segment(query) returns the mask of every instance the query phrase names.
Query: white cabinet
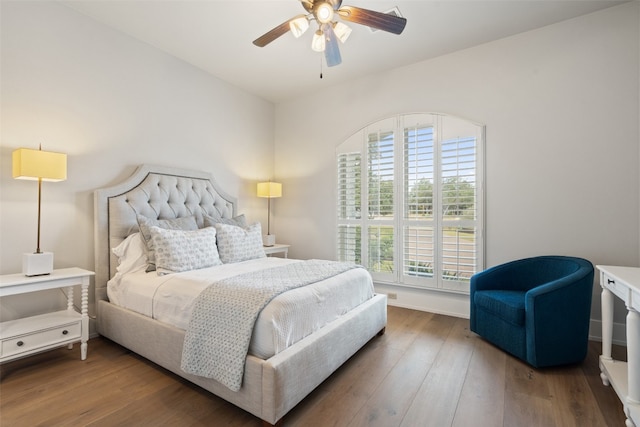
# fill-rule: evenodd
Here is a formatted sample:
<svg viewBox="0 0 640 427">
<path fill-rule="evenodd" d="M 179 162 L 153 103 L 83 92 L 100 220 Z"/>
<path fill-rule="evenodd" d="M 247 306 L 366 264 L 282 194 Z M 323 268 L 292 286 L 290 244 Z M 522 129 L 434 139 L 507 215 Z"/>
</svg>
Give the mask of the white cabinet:
<svg viewBox="0 0 640 427">
<path fill-rule="evenodd" d="M 59 311 L 8 321 L 0 323 L 0 363 L 54 348 L 66 345 L 70 347 L 76 342 L 81 342 L 81 359 L 86 360 L 89 323 L 88 314 L 88 289 L 91 277 L 95 273 L 79 268 L 56 269 L 50 275 L 27 277 L 22 274 L 0 275 L 0 297 L 27 293 L 50 289 L 66 288 L 67 296 L 67 309 Z M 81 308 L 79 313 L 73 306 L 73 291 L 76 286 L 81 286 Z"/>
<path fill-rule="evenodd" d="M 605 385 L 612 385 L 623 405 L 625 414 L 627 418 L 626 423 L 627 427 L 640 427 L 640 268 L 612 266 L 596 266 L 600 272 L 600 282 L 602 289 L 602 354 L 600 358 L 601 377 Z M 627 351 L 627 362 L 618 361 L 612 358 L 611 351 L 613 328 L 613 318 L 614 296 L 624 301 L 628 311 L 626 319 Z"/>
</svg>

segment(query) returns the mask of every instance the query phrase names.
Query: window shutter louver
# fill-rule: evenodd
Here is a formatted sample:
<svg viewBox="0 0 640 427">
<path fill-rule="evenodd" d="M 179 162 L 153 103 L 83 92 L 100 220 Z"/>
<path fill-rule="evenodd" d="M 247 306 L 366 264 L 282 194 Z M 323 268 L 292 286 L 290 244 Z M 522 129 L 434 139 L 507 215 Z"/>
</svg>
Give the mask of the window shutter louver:
<svg viewBox="0 0 640 427">
<path fill-rule="evenodd" d="M 442 215 L 446 218 L 454 217 L 474 220 L 476 216 L 475 190 L 476 186 L 475 170 L 476 147 L 475 138 L 458 138 L 441 142 L 441 149 L 443 209 Z"/>
<path fill-rule="evenodd" d="M 347 262 L 362 263 L 361 254 L 361 226 L 357 223 L 361 218 L 361 153 L 343 153 L 338 156 L 338 186 L 337 190 L 338 228 L 337 245 L 338 259 Z"/>
<path fill-rule="evenodd" d="M 360 239 L 361 228 L 360 226 L 346 225 L 340 225 L 338 228 L 338 260 L 346 262 L 351 262 L 362 265 Z"/>
<path fill-rule="evenodd" d="M 368 185 L 369 217 L 375 219 L 391 219 L 394 213 L 394 171 L 395 167 L 394 162 L 394 143 L 393 132 L 380 132 L 369 134 L 368 139 Z"/>
<path fill-rule="evenodd" d="M 360 196 L 361 186 L 360 182 L 361 168 L 361 157 L 360 153 L 348 153 L 339 155 L 338 160 L 338 218 L 342 220 L 349 219 L 359 219 L 361 212 L 361 200 Z"/>
<path fill-rule="evenodd" d="M 405 200 L 405 218 L 409 219 L 416 218 L 432 218 L 433 212 L 434 155 L 433 136 L 433 127 L 423 127 L 405 128 L 404 133 L 404 178 Z"/>
<path fill-rule="evenodd" d="M 442 214 L 443 218 L 442 241 L 442 280 L 449 281 L 468 282 L 476 270 L 476 229 L 475 225 L 477 204 L 476 199 L 476 139 L 472 137 L 452 138 L 441 142 L 442 188 Z"/>
<path fill-rule="evenodd" d="M 405 228 L 404 241 L 404 254 L 403 258 L 404 262 L 403 274 L 407 276 L 412 276 L 422 278 L 432 278 L 434 270 L 434 235 L 432 227 L 414 227 L 410 226 Z"/>
<path fill-rule="evenodd" d="M 395 245 L 393 220 L 395 211 L 394 207 L 395 187 L 394 179 L 395 171 L 395 163 L 394 130 L 385 130 L 369 133 L 367 138 L 368 144 L 367 160 L 368 168 L 368 208 L 367 217 L 369 224 L 367 228 L 367 266 L 372 273 L 376 273 L 374 277 L 380 279 L 393 280 L 394 268 L 394 255 Z"/>
<path fill-rule="evenodd" d="M 434 177 L 435 171 L 434 154 L 434 126 L 416 124 L 404 128 L 404 162 L 403 166 L 404 186 L 404 206 L 405 218 L 402 259 L 403 263 L 402 277 L 401 281 L 407 283 L 423 283 L 424 279 L 432 279 L 434 274 L 435 256 L 435 239 L 433 226 L 434 204 Z"/>
</svg>

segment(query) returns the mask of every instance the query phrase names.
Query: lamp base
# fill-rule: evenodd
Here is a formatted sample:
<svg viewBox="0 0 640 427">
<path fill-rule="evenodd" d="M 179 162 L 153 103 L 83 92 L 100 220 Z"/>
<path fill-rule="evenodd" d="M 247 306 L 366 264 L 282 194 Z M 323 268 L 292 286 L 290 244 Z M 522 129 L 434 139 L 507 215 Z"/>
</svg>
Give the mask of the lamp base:
<svg viewBox="0 0 640 427">
<path fill-rule="evenodd" d="M 270 246 L 274 246 L 276 241 L 276 236 L 274 235 L 269 234 L 267 235 L 263 235 L 262 238 L 263 242 L 263 246 L 270 247 Z"/>
<path fill-rule="evenodd" d="M 41 253 L 24 253 L 22 261 L 22 271 L 25 276 L 49 275 L 53 270 L 53 252 L 43 252 Z"/>
</svg>

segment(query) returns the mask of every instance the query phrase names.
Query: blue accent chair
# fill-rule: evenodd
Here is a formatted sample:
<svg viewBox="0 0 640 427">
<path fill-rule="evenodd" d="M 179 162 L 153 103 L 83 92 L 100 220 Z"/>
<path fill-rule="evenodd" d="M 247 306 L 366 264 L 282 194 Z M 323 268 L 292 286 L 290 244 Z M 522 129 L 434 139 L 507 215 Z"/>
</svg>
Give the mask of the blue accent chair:
<svg viewBox="0 0 640 427">
<path fill-rule="evenodd" d="M 539 256 L 510 262 L 487 269 L 472 276 L 470 284 L 470 329 L 498 347 L 537 368 L 582 362 L 586 356 L 587 350 L 594 271 L 593 265 L 585 259 L 561 256 Z"/>
</svg>

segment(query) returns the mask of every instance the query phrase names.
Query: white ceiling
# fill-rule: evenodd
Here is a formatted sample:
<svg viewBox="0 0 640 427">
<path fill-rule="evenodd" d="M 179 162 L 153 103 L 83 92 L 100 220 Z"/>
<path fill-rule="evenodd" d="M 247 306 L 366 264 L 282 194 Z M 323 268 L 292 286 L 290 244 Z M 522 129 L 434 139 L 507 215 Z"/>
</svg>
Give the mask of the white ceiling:
<svg viewBox="0 0 640 427">
<path fill-rule="evenodd" d="M 401 36 L 372 30 L 356 24 L 346 23 L 354 30 L 350 38 L 341 46 L 342 62 L 339 66 L 324 69 L 320 80 L 321 55 L 310 49 L 313 25 L 299 40 L 288 33 L 263 48 L 254 47 L 252 40 L 305 10 L 297 0 L 234 0 L 69 0 L 61 3 L 194 65 L 219 78 L 273 102 L 277 102 L 314 92 L 322 88 L 370 74 L 403 66 L 592 12 L 626 2 L 614 0 L 516 0 L 493 1 L 479 0 L 398 0 L 394 1 L 372 0 L 344 0 L 344 4 L 385 12 L 397 6 L 408 22 Z"/>
</svg>

